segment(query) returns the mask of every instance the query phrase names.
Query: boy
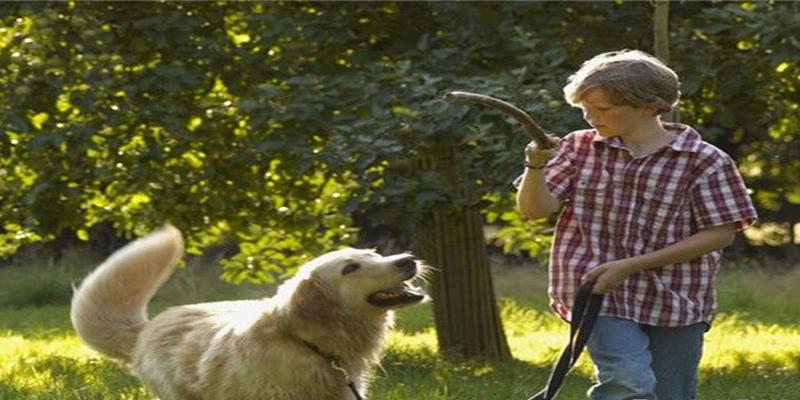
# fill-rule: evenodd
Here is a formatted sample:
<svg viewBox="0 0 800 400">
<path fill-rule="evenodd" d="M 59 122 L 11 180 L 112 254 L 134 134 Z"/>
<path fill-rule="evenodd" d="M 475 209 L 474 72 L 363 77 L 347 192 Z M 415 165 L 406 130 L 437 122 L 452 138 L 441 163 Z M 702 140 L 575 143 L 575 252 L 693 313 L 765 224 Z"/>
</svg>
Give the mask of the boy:
<svg viewBox="0 0 800 400">
<path fill-rule="evenodd" d="M 594 292 L 605 294 L 604 307 L 587 345 L 599 382 L 588 391 L 589 398 L 597 400 L 637 399 L 695 400 L 697 367 L 702 353 L 703 333 L 708 329 L 716 311 L 714 279 L 720 264 L 721 250 L 732 242 L 736 233 L 754 222 L 757 216 L 740 175 L 728 154 L 705 142 L 691 126 L 661 122 L 658 115 L 671 110 L 680 96 L 678 76 L 659 60 L 643 52 L 626 50 L 601 54 L 584 63 L 563 88 L 567 102 L 584 110 L 584 118 L 593 129 L 576 131 L 559 140 L 557 150 L 539 150 L 532 144 L 525 149 L 525 172 L 516 182 L 518 208 L 525 218 L 540 218 L 563 208 L 557 222 L 551 255 L 549 293 L 553 310 L 568 321 L 575 292 L 583 281 L 595 281 Z"/>
</svg>

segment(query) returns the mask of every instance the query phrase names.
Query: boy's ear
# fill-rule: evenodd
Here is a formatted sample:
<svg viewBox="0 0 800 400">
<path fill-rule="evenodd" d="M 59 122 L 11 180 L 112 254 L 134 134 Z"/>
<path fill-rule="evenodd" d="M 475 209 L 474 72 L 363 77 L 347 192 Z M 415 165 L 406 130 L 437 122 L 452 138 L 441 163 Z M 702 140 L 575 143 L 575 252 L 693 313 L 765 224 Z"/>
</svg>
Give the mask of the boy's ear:
<svg viewBox="0 0 800 400">
<path fill-rule="evenodd" d="M 657 107 L 653 105 L 645 105 L 636 107 L 640 109 L 648 115 L 653 116 L 651 117 L 656 117 L 660 114 Z"/>
</svg>

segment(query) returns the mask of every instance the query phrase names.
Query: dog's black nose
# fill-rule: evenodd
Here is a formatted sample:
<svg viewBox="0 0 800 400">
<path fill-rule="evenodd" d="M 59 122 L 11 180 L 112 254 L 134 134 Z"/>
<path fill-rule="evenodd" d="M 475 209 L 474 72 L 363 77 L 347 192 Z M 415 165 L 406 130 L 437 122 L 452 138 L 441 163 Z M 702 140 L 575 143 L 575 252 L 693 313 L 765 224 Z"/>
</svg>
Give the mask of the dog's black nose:
<svg viewBox="0 0 800 400">
<path fill-rule="evenodd" d="M 412 255 L 409 254 L 395 261 L 395 265 L 399 268 L 410 273 L 416 272 L 416 258 Z"/>
</svg>

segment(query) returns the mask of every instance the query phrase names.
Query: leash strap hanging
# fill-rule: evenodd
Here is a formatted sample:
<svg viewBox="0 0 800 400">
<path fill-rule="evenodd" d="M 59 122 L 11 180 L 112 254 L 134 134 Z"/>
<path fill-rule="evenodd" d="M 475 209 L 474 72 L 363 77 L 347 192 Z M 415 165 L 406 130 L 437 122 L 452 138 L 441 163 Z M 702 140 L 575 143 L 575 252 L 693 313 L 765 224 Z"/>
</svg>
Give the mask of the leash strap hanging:
<svg viewBox="0 0 800 400">
<path fill-rule="evenodd" d="M 604 299 L 603 295 L 592 294 L 593 282 L 587 282 L 580 287 L 576 295 L 572 311 L 572 316 L 570 324 L 570 331 L 569 342 L 562 352 L 550 375 L 546 387 L 528 400 L 551 400 L 555 398 L 567 374 L 579 357 L 587 341 L 599 314 Z"/>
<path fill-rule="evenodd" d="M 294 337 L 294 339 L 306 346 L 310 350 L 327 360 L 330 364 L 331 368 L 342 374 L 345 383 L 353 395 L 355 400 L 364 400 L 355 383 L 352 379 L 348 371 L 341 364 L 338 358 L 330 354 L 323 352 L 320 348 L 313 344 L 298 337 Z"/>
<path fill-rule="evenodd" d="M 331 358 L 331 364 L 332 368 L 342 373 L 343 377 L 346 384 L 354 396 L 355 400 L 363 400 L 363 398 L 359 392 L 358 389 L 345 368 L 341 366 L 337 360 Z"/>
<path fill-rule="evenodd" d="M 358 391 L 358 390 L 356 387 L 354 382 L 351 381 L 347 383 L 347 384 L 354 396 L 356 400 L 363 400 L 363 398 Z"/>
</svg>

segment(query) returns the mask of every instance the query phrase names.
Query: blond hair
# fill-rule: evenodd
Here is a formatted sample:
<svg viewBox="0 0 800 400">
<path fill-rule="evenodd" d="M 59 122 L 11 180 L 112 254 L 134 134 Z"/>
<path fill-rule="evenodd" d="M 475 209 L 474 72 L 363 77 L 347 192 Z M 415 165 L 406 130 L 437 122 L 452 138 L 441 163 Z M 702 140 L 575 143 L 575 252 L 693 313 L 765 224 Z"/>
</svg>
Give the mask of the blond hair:
<svg viewBox="0 0 800 400">
<path fill-rule="evenodd" d="M 583 63 L 580 69 L 568 78 L 567 85 L 563 88 L 566 101 L 573 106 L 579 106 L 583 97 L 589 90 L 597 88 L 603 89 L 610 102 L 617 105 L 627 105 L 635 107 L 654 107 L 659 114 L 670 111 L 676 106 L 681 93 L 679 89 L 679 79 L 676 73 L 655 57 L 638 50 L 623 50 L 612 52 L 602 53 Z"/>
</svg>

